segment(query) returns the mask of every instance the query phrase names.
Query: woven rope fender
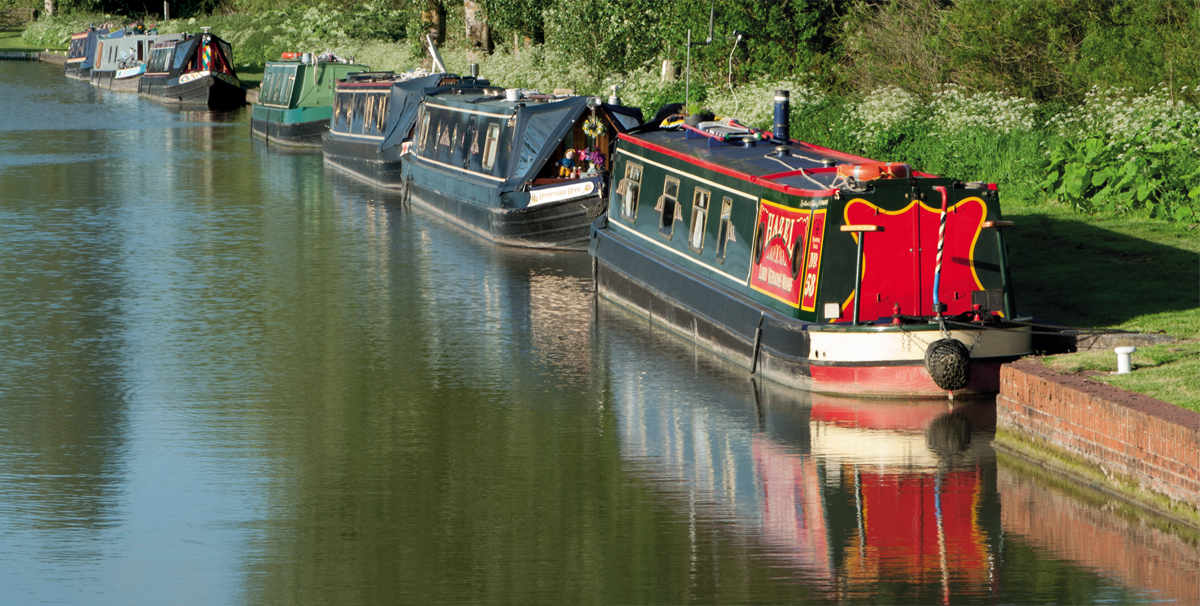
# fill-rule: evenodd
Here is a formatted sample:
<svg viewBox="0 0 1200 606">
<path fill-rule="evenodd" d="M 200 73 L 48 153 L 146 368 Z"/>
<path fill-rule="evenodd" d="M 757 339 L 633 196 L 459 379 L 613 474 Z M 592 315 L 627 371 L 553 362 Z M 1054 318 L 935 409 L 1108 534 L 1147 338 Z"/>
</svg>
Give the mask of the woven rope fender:
<svg viewBox="0 0 1200 606">
<path fill-rule="evenodd" d="M 933 342 L 926 349 L 924 361 L 926 370 L 938 387 L 947 390 L 957 390 L 966 387 L 969 378 L 970 362 L 969 352 L 961 342 L 953 339 L 944 338 Z"/>
</svg>

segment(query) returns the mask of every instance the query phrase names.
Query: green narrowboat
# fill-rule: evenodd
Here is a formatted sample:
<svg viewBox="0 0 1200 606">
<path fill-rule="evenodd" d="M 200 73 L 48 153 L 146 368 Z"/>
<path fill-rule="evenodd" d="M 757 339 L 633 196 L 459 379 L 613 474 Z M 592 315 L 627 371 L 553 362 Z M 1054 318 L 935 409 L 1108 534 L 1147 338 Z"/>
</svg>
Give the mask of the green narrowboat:
<svg viewBox="0 0 1200 606">
<path fill-rule="evenodd" d="M 1028 322 L 1018 321 L 1010 282 L 996 185 L 962 181 L 914 171 L 905 164 L 880 162 L 789 139 L 787 92 L 776 94 L 775 125 L 772 132 L 759 131 L 732 120 L 658 119 L 619 137 L 613 157 L 612 187 L 606 217 L 594 224 L 591 241 L 598 294 L 643 313 L 768 379 L 818 392 L 883 397 L 941 397 L 995 392 L 1000 364 L 1030 352 L 1031 332 Z"/>
<path fill-rule="evenodd" d="M 254 135 L 266 139 L 268 143 L 297 147 L 320 148 L 323 133 L 329 128 L 336 82 L 352 73 L 369 71 L 368 67 L 341 59 L 329 53 L 315 58 L 310 54 L 285 53 L 281 60 L 267 63 L 259 91 L 259 100 L 252 105 L 251 130 Z"/>
</svg>

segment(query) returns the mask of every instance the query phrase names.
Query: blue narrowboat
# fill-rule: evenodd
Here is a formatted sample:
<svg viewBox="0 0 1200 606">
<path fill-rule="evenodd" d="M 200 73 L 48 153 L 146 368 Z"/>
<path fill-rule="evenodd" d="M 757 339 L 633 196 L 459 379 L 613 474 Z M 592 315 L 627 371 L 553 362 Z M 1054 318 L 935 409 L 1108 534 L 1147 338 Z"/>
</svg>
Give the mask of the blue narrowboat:
<svg viewBox="0 0 1200 606">
<path fill-rule="evenodd" d="M 425 94 L 432 91 L 454 91 L 458 94 L 492 94 L 487 80 L 444 73 L 426 75 L 398 74 L 390 72 L 356 72 L 337 82 L 335 89 L 332 113 L 328 131 L 323 135 L 322 148 L 326 163 L 374 186 L 397 190 L 403 186 L 401 171 L 403 144 L 410 136 L 415 122 L 417 106 Z"/>
<path fill-rule="evenodd" d="M 72 35 L 69 45 L 67 58 L 64 65 L 64 72 L 67 77 L 83 80 L 88 80 L 92 69 L 100 37 L 108 33 L 107 29 L 98 29 L 90 26 L 87 30 Z"/>
<path fill-rule="evenodd" d="M 450 89 L 429 91 L 421 98 L 412 139 L 405 142 L 403 173 L 405 198 L 419 203 L 480 236 L 497 243 L 523 247 L 582 250 L 586 248 L 589 225 L 604 210 L 609 153 L 616 136 L 641 123 L 641 110 L 624 106 L 615 98 L 606 103 L 595 97 L 539 94 L 509 88 L 502 94 L 492 90 L 470 91 Z"/>
</svg>

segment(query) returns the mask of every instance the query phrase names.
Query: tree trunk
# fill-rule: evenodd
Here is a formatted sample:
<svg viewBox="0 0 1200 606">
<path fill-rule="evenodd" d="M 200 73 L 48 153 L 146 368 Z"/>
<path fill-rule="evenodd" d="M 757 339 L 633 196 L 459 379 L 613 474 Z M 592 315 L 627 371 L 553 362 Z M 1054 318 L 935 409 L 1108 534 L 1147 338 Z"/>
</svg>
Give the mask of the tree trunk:
<svg viewBox="0 0 1200 606">
<path fill-rule="evenodd" d="M 55 14 L 55 4 L 54 0 L 44 0 L 44 14 L 48 16 Z"/>
<path fill-rule="evenodd" d="M 424 32 L 430 35 L 436 44 L 440 47 L 445 42 L 445 8 L 441 0 L 426 0 L 425 7 L 421 15 Z"/>
<path fill-rule="evenodd" d="M 487 22 L 486 14 L 481 2 L 474 0 L 463 0 L 465 31 L 468 42 L 473 46 L 491 52 L 490 28 Z"/>
</svg>

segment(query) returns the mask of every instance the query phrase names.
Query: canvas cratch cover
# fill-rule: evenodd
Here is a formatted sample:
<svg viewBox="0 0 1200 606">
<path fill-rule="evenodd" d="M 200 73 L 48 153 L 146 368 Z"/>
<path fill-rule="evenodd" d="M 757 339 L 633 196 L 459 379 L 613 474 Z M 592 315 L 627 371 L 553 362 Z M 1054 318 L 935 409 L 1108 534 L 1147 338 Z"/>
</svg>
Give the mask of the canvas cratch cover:
<svg viewBox="0 0 1200 606">
<path fill-rule="evenodd" d="M 388 122 L 380 148 L 385 149 L 398 146 L 411 135 L 422 100 L 428 95 L 435 95 L 457 89 L 469 90 L 489 86 L 488 80 L 463 78 L 453 74 L 439 73 L 396 82 L 392 86 L 388 109 Z"/>
</svg>

